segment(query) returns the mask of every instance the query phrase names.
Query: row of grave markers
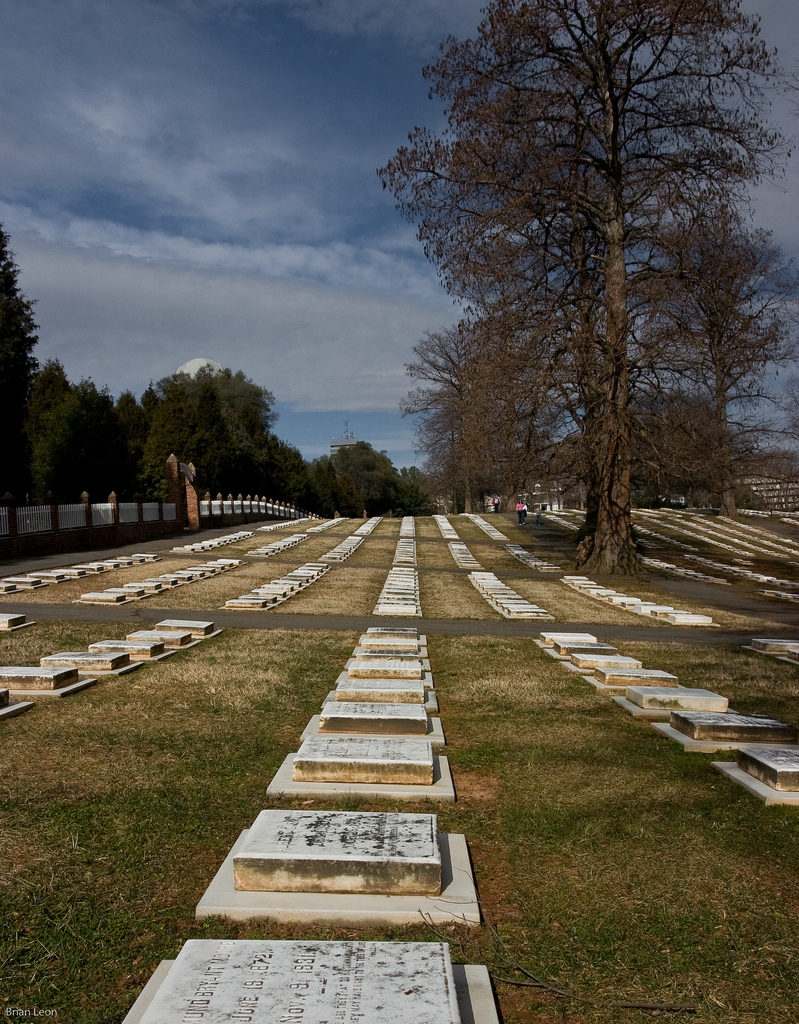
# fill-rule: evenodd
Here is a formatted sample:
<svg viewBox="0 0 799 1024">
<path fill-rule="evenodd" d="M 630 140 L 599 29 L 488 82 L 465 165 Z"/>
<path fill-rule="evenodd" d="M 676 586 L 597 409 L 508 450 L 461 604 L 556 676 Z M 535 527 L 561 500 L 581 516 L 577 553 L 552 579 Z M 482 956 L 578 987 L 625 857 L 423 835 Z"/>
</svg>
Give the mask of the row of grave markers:
<svg viewBox="0 0 799 1024">
<path fill-rule="evenodd" d="M 329 565 L 321 562 L 307 563 L 277 579 L 261 584 L 248 593 L 225 601 L 225 608 L 240 610 L 260 610 L 281 604 L 309 586 L 329 571 Z"/>
<path fill-rule="evenodd" d="M 717 585 L 731 585 L 731 581 L 722 577 L 719 573 L 771 586 L 757 591 L 763 596 L 799 603 L 799 580 L 775 576 L 746 568 L 753 563 L 741 555 L 786 559 L 789 566 L 799 567 L 799 542 L 786 538 L 777 538 L 766 530 L 741 522 L 729 523 L 721 519 L 660 510 L 637 510 L 635 514 L 635 527 L 638 533 L 649 542 L 648 546 L 657 547 L 659 543 L 678 548 L 687 553 L 683 557 L 687 560 L 710 568 L 714 575 L 648 555 L 640 559 L 642 565 L 675 575 Z M 680 535 L 703 542 L 730 553 L 732 565 L 701 555 L 696 545 L 653 529 L 648 523 L 654 522 Z M 550 520 L 572 530 L 575 524 L 570 517 L 563 514 L 549 516 Z"/>
<path fill-rule="evenodd" d="M 609 603 L 618 608 L 636 614 L 657 619 L 671 625 L 696 626 L 716 626 L 711 617 L 674 608 L 673 606 L 644 601 L 638 598 L 631 597 L 612 588 L 605 587 L 581 575 L 567 575 L 560 580 L 571 588 L 586 596 Z"/>
<path fill-rule="evenodd" d="M 219 916 L 235 921 L 262 919 L 308 925 L 387 926 L 419 922 L 480 924 L 479 905 L 464 836 L 439 834 L 436 814 L 266 809 L 241 834 L 197 906 L 197 919 Z M 175 1020 L 251 1021 L 266 1024 L 297 1020 L 315 1024 L 499 1024 L 486 968 L 452 964 L 447 943 L 232 940 L 189 940 L 175 962 L 162 964 L 129 1014 L 124 1024 L 171 1024 Z M 446 758 L 432 752 L 445 744 L 439 721 L 428 716 L 437 706 L 425 639 L 413 629 L 375 628 L 363 634 L 334 689 L 304 732 L 299 750 L 288 756 L 267 790 L 269 796 L 306 796 L 324 800 L 355 795 L 451 801 L 455 798 Z"/>
<path fill-rule="evenodd" d="M 767 804 L 787 804 L 799 807 L 799 728 L 763 715 L 742 715 L 730 709 L 727 698 L 710 690 L 681 686 L 676 675 L 660 670 L 644 669 L 639 660 L 623 656 L 613 645 L 602 643 L 591 633 L 564 633 L 555 631 L 540 633 L 540 644 L 546 652 L 586 678 L 598 691 L 611 693 L 615 702 L 634 716 L 649 721 L 653 729 L 682 745 L 685 750 L 711 753 L 720 750 L 738 750 L 738 762 L 711 762 L 714 768 L 740 784 Z M 779 641 L 753 640 L 753 650 L 762 649 L 761 645 L 775 645 Z"/>
<path fill-rule="evenodd" d="M 251 538 L 254 534 L 250 531 L 238 531 L 238 532 L 218 537 L 174 547 L 171 553 L 197 553 L 214 549 L 218 547 L 240 542 Z"/>
<path fill-rule="evenodd" d="M 247 551 L 247 556 L 270 557 L 289 549 L 307 540 L 309 535 L 306 533 L 299 533 L 283 537 L 259 548 L 254 548 Z"/>
<path fill-rule="evenodd" d="M 104 606 L 109 605 L 121 605 L 145 599 L 163 591 L 199 581 L 240 567 L 244 562 L 240 559 L 220 558 L 213 561 L 186 567 L 171 573 L 166 573 L 103 590 L 84 593 L 75 603 Z"/>
<path fill-rule="evenodd" d="M 394 566 L 388 573 L 386 581 L 373 611 L 373 615 L 382 616 L 422 617 L 419 590 L 418 574 L 415 568 L 400 566 Z"/>
<path fill-rule="evenodd" d="M 113 570 L 161 560 L 159 555 L 148 553 L 137 553 L 126 556 L 113 556 L 105 559 L 69 565 L 48 570 L 41 570 L 0 579 L 0 593 L 15 593 L 37 589 L 58 583 L 104 573 Z"/>
<path fill-rule="evenodd" d="M 552 615 L 545 609 L 524 598 L 503 582 L 493 573 L 485 571 L 469 550 L 466 544 L 460 540 L 454 528 L 442 516 L 434 518 L 447 522 L 448 531 L 444 535 L 444 525 L 439 521 L 439 526 L 444 536 L 456 538 L 448 542 L 448 547 L 458 567 L 474 570 L 469 573 L 469 581 L 494 610 L 507 619 L 553 619 Z M 467 514 L 469 518 L 495 539 L 506 540 L 506 537 L 475 514 Z"/>
<path fill-rule="evenodd" d="M 160 661 L 181 649 L 186 649 L 205 639 L 219 635 L 212 622 L 167 619 L 157 623 L 153 629 L 133 631 L 123 639 L 104 639 L 89 645 L 86 651 L 67 651 L 41 656 L 39 666 L 0 666 L 0 718 L 11 717 L 32 710 L 35 702 L 29 698 L 68 697 L 97 684 L 103 678 L 125 675 L 142 667 L 144 663 Z"/>
</svg>

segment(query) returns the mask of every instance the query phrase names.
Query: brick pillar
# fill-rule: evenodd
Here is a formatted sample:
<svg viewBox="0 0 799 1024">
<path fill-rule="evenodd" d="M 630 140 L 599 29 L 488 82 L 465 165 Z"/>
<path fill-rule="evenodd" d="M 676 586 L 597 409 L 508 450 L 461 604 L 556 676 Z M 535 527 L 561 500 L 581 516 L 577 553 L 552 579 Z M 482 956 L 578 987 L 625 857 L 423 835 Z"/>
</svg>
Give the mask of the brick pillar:
<svg viewBox="0 0 799 1024">
<path fill-rule="evenodd" d="M 178 516 L 180 516 L 181 501 L 180 486 L 180 476 L 179 463 L 173 452 L 167 459 L 165 465 L 165 470 L 167 486 L 167 499 L 168 503 L 174 503 L 178 512 Z"/>
<path fill-rule="evenodd" d="M 91 529 L 93 525 L 91 508 L 90 495 L 85 491 L 80 494 L 79 500 L 84 506 L 85 524 L 87 528 Z"/>
<path fill-rule="evenodd" d="M 189 529 L 196 530 L 200 529 L 200 518 L 199 497 L 196 485 L 196 471 L 193 464 L 189 462 L 188 466 L 194 479 L 191 482 L 188 477 L 185 477 L 185 495 L 186 501 L 187 521 Z"/>
<path fill-rule="evenodd" d="M 17 526 L 17 513 L 15 499 L 11 492 L 6 492 L 0 499 L 0 504 L 7 506 L 8 518 L 8 537 L 16 537 L 18 533 Z"/>
<path fill-rule="evenodd" d="M 113 491 L 107 496 L 107 502 L 113 505 L 114 517 L 114 526 L 119 525 L 120 519 L 118 498 L 115 492 Z"/>
<path fill-rule="evenodd" d="M 52 531 L 57 532 L 59 528 L 58 505 L 53 501 L 54 497 L 51 491 L 48 491 L 45 496 L 45 502 L 49 505 L 51 526 Z"/>
</svg>

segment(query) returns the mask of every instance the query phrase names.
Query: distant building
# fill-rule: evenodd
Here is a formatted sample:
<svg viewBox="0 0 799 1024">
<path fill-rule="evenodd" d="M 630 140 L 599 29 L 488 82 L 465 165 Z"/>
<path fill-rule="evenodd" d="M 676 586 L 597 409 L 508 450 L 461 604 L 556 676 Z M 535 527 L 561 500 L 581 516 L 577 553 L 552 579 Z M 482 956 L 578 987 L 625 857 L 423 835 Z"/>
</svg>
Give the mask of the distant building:
<svg viewBox="0 0 799 1024">
<path fill-rule="evenodd" d="M 759 500 L 762 504 L 763 508 L 770 511 L 791 511 L 799 509 L 799 479 L 757 478 L 751 477 L 742 481 Z"/>
<path fill-rule="evenodd" d="M 222 365 L 216 361 L 205 357 L 196 357 L 182 364 L 176 371 L 177 374 L 186 374 L 192 377 L 196 377 L 199 371 L 206 369 L 215 374 L 223 371 Z"/>
<path fill-rule="evenodd" d="M 348 428 L 348 422 L 345 422 L 344 436 L 340 438 L 332 438 L 330 444 L 330 456 L 335 455 L 341 448 L 345 448 L 357 444 L 358 440 L 352 432 Z"/>
</svg>

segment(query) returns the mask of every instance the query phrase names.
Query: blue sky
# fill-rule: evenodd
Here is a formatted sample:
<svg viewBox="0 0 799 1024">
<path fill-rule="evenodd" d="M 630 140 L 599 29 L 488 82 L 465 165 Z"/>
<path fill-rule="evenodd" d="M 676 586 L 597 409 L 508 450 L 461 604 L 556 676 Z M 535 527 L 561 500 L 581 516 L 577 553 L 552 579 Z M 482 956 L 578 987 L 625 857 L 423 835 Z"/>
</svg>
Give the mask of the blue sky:
<svg viewBox="0 0 799 1024">
<path fill-rule="evenodd" d="M 439 106 L 429 101 L 421 70 L 446 34 L 471 35 L 484 0 L 24 0 L 0 0 L 0 222 L 11 236 L 26 295 L 37 300 L 38 358 L 60 357 L 71 379 L 90 377 L 116 395 L 127 387 L 137 393 L 190 358 L 204 355 L 245 373 L 274 392 L 280 417 L 276 431 L 310 458 L 322 453 L 344 426 L 388 453 L 398 466 L 414 463 L 412 422 L 399 417 L 396 406 L 411 385 L 403 370 L 422 334 L 453 323 L 458 313 L 376 175 L 416 123 L 436 128 L 442 124 Z M 760 220 L 788 251 L 796 250 L 797 158 L 782 186 L 766 185 L 759 193 Z M 746 8 L 761 12 L 766 42 L 780 46 L 784 64 L 796 66 L 795 0 L 747 0 Z M 774 115 L 795 132 L 785 106 L 778 103 Z"/>
</svg>

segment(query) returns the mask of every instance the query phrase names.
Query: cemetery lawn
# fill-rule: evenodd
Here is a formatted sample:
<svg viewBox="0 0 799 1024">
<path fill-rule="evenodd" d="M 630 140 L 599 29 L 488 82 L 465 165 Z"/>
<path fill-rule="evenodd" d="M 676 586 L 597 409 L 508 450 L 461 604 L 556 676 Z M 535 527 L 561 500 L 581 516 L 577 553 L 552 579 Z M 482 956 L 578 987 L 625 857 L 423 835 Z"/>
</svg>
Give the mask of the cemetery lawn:
<svg viewBox="0 0 799 1024">
<path fill-rule="evenodd" d="M 444 572 L 427 571 L 419 573 L 421 610 L 424 617 L 435 618 L 488 619 L 499 622 L 503 617 L 491 607 L 469 580 L 466 572 Z"/>
<path fill-rule="evenodd" d="M 186 652 L 63 700 L 39 701 L 34 712 L 3 723 L 0 783 L 0 966 L 0 1013 L 17 1006 L 56 1010 L 62 1024 L 119 1024 L 159 961 L 174 956 L 187 938 L 447 938 L 455 959 L 488 964 L 500 977 L 524 980 L 516 966 L 589 999 L 696 1005 L 696 1024 L 785 1024 L 799 989 L 799 810 L 766 808 L 713 770 L 709 761 L 733 759 L 727 754 L 687 754 L 543 654 L 529 639 L 429 636 L 429 648 L 458 799 L 454 805 L 346 803 L 363 809 L 434 810 L 442 831 L 466 834 L 488 928 L 434 930 L 425 925 L 367 932 L 194 920 L 194 907 L 238 835 L 266 805 L 265 787 L 338 675 L 359 636 L 353 632 L 231 630 Z M 680 675 L 682 681 L 724 691 L 739 710 L 758 710 L 799 723 L 799 668 L 720 645 L 679 645 L 658 629 L 652 643 L 623 643 L 624 652 Z M 659 1018 L 643 1011 L 602 1008 L 495 981 L 504 1024 L 644 1022 Z M 26 661 L 50 649 L 78 648 L 98 638 L 98 623 L 47 623 L 0 640 L 5 660 Z M 323 804 L 271 801 L 271 806 L 336 806 Z M 102 629 L 110 636 L 125 635 L 125 624 Z M 485 619 L 491 611 L 474 590 Z M 465 577 L 447 576 L 472 591 Z"/>
<path fill-rule="evenodd" d="M 333 565 L 325 575 L 301 592 L 274 608 L 273 613 L 343 615 L 371 615 L 386 579 L 387 570 L 379 568 L 362 568 L 349 565 L 349 560 L 344 571 L 341 566 Z"/>
</svg>

